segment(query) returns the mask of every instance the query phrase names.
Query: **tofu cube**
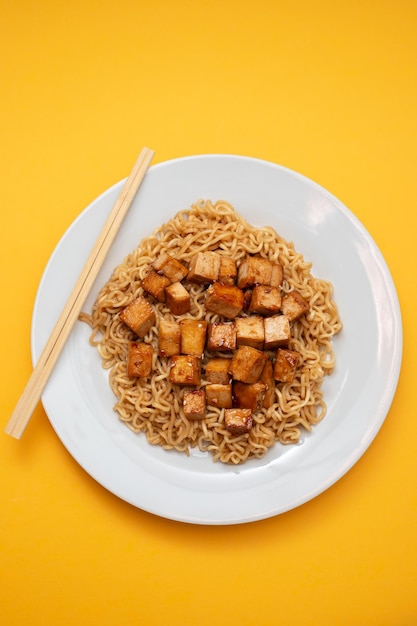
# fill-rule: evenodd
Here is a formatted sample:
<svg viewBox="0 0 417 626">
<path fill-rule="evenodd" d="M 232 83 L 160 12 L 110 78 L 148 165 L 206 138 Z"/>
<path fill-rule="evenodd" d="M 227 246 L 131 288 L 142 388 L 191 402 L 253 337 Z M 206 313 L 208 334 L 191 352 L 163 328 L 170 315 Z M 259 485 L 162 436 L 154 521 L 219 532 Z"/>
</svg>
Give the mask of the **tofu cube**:
<svg viewBox="0 0 417 626">
<path fill-rule="evenodd" d="M 239 288 L 233 285 L 227 285 L 217 282 L 215 282 L 209 286 L 206 292 L 205 308 L 208 310 L 229 319 L 234 319 L 242 311 L 244 302 L 244 294 Z"/>
<path fill-rule="evenodd" d="M 176 282 L 171 284 L 165 288 L 165 301 L 167 306 L 170 310 L 173 315 L 182 315 L 190 311 L 190 294 L 181 282 Z"/>
<path fill-rule="evenodd" d="M 197 386 L 201 384 L 201 364 L 200 359 L 192 355 L 173 355 L 171 359 L 169 375 L 169 380 L 172 384 L 176 384 L 182 386 Z"/>
<path fill-rule="evenodd" d="M 251 256 L 247 256 L 240 264 L 238 268 L 237 285 L 241 290 L 256 284 L 269 284 L 271 273 L 271 268 L 270 261 L 261 257 Z"/>
<path fill-rule="evenodd" d="M 288 317 L 285 315 L 275 315 L 273 316 L 264 318 L 264 330 L 265 334 L 264 349 L 267 350 L 271 350 L 281 346 L 287 345 L 291 337 L 290 323 Z"/>
<path fill-rule="evenodd" d="M 260 284 L 278 287 L 282 284 L 282 266 L 268 259 L 258 256 L 247 256 L 241 263 L 238 268 L 237 282 L 237 286 L 242 289 L 258 284 Z"/>
<path fill-rule="evenodd" d="M 233 404 L 232 391 L 232 384 L 222 384 L 212 383 L 205 386 L 207 404 L 219 408 L 232 408 Z"/>
<path fill-rule="evenodd" d="M 185 319 L 180 321 L 181 339 L 181 353 L 195 356 L 201 358 L 204 352 L 206 337 L 208 323 L 204 320 Z"/>
<path fill-rule="evenodd" d="M 156 272 L 164 275 L 173 283 L 182 281 L 186 277 L 188 273 L 188 269 L 184 265 L 167 253 L 163 252 L 157 258 L 151 265 Z"/>
<path fill-rule="evenodd" d="M 149 271 L 141 282 L 142 289 L 160 302 L 165 302 L 165 288 L 172 283 L 168 278 L 153 271 Z"/>
<path fill-rule="evenodd" d="M 236 348 L 236 328 L 234 322 L 215 322 L 208 325 L 207 349 L 210 351 L 216 351 L 225 352 L 234 351 Z"/>
<path fill-rule="evenodd" d="M 255 411 L 262 407 L 265 394 L 266 386 L 263 382 L 259 382 L 248 384 L 238 381 L 233 383 L 233 402 L 235 407 L 240 408 L 246 408 Z"/>
<path fill-rule="evenodd" d="M 139 296 L 128 305 L 125 308 L 120 314 L 120 319 L 138 335 L 138 337 L 143 338 L 156 323 L 156 317 L 154 308 L 148 300 L 143 296 Z"/>
<path fill-rule="evenodd" d="M 220 265 L 218 277 L 217 281 L 227 285 L 234 285 L 236 281 L 237 273 L 237 268 L 236 261 L 230 257 L 226 256 L 220 256 Z"/>
<path fill-rule="evenodd" d="M 190 259 L 189 267 L 188 280 L 192 282 L 201 283 L 210 283 L 218 280 L 220 265 L 220 255 L 215 252 L 208 251 L 204 252 L 198 252 Z"/>
<path fill-rule="evenodd" d="M 281 310 L 288 318 L 291 321 L 298 319 L 309 310 L 309 304 L 299 292 L 294 290 L 283 296 L 282 301 Z"/>
<path fill-rule="evenodd" d="M 233 435 L 238 436 L 249 432 L 253 425 L 253 421 L 252 412 L 250 409 L 242 408 L 234 408 L 230 409 L 225 409 L 225 425 L 227 430 Z"/>
<path fill-rule="evenodd" d="M 265 385 L 265 389 L 264 398 L 262 404 L 263 408 L 269 408 L 274 404 L 275 400 L 275 382 L 273 374 L 273 365 L 272 361 L 268 359 L 268 361 L 266 362 L 259 380 Z"/>
<path fill-rule="evenodd" d="M 257 313 L 266 316 L 276 314 L 280 311 L 281 305 L 281 294 L 279 288 L 267 285 L 255 285 L 252 291 L 251 300 L 248 309 L 249 313 Z"/>
<path fill-rule="evenodd" d="M 263 349 L 264 341 L 264 322 L 262 317 L 258 316 L 250 316 L 248 317 L 239 317 L 235 319 L 236 331 L 236 339 L 238 347 L 245 345 L 261 350 Z"/>
<path fill-rule="evenodd" d="M 210 383 L 217 384 L 225 385 L 229 384 L 231 378 L 229 373 L 229 369 L 231 361 L 230 359 L 222 358 L 213 358 L 206 363 L 205 370 L 205 380 Z"/>
<path fill-rule="evenodd" d="M 153 350 L 152 345 L 141 342 L 129 342 L 128 351 L 127 372 L 129 376 L 133 377 L 146 378 L 150 376 L 152 369 Z"/>
<path fill-rule="evenodd" d="M 162 356 L 168 357 L 179 354 L 181 350 L 181 331 L 179 323 L 161 319 L 159 323 L 159 355 Z"/>
<path fill-rule="evenodd" d="M 184 390 L 183 399 L 183 408 L 184 414 L 187 419 L 197 420 L 205 418 L 206 406 L 206 399 L 204 390 Z"/>
<path fill-rule="evenodd" d="M 268 359 L 268 355 L 261 351 L 249 346 L 241 346 L 234 354 L 230 362 L 229 372 L 234 380 L 236 380 L 247 383 L 253 383 L 258 382 L 265 364 Z"/>
<path fill-rule="evenodd" d="M 278 288 L 282 286 L 283 280 L 283 268 L 280 264 L 273 262 L 272 261 L 271 275 L 270 286 L 276 287 Z"/>
<path fill-rule="evenodd" d="M 277 356 L 274 367 L 274 379 L 280 382 L 289 383 L 293 381 L 299 360 L 300 356 L 297 352 L 285 349 L 279 349 L 277 352 Z"/>
</svg>

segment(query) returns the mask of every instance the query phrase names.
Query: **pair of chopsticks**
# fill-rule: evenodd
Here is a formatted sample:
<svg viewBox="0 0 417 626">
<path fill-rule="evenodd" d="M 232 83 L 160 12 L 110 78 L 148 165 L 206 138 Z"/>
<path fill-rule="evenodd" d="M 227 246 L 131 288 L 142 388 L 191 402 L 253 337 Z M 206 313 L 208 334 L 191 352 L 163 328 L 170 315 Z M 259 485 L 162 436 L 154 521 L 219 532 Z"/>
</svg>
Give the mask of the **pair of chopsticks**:
<svg viewBox="0 0 417 626">
<path fill-rule="evenodd" d="M 150 165 L 154 152 L 147 148 L 143 148 L 112 209 L 79 277 L 34 369 L 18 402 L 6 426 L 5 432 L 18 439 L 21 437 L 39 400 L 65 344 L 78 317 L 85 300 L 97 276 L 107 254 Z"/>
</svg>

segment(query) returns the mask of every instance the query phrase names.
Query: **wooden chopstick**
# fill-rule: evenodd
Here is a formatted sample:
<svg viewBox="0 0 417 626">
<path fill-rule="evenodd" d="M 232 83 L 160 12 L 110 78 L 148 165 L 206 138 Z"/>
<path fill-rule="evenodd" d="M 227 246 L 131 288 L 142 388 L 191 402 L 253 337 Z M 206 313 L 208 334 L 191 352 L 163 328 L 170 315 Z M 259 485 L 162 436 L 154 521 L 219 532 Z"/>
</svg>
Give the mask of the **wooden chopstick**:
<svg viewBox="0 0 417 626">
<path fill-rule="evenodd" d="M 5 428 L 6 433 L 18 439 L 21 437 L 39 400 L 65 344 L 78 317 L 85 300 L 97 276 L 106 256 L 150 165 L 154 152 L 147 148 L 143 148 L 111 211 L 61 314 L 49 338 L 18 402 Z"/>
</svg>

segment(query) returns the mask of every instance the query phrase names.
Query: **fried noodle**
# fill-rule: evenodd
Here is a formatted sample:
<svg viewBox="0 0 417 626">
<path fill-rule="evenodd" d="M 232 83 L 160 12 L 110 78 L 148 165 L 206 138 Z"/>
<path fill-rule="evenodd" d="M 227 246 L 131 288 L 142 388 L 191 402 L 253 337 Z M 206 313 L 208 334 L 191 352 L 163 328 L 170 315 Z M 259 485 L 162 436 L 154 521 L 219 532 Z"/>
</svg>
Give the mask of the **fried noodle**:
<svg viewBox="0 0 417 626">
<path fill-rule="evenodd" d="M 189 454 L 191 448 L 196 447 L 213 455 L 213 460 L 225 463 L 240 464 L 251 458 L 261 458 L 276 441 L 286 444 L 298 443 L 303 429 L 309 430 L 326 415 L 326 406 L 321 388 L 323 378 L 332 372 L 336 363 L 331 339 L 341 328 L 337 307 L 332 298 L 332 284 L 312 276 L 310 263 L 270 227 L 256 228 L 249 224 L 225 201 L 211 202 L 202 199 L 154 231 L 114 271 L 110 279 L 101 290 L 90 315 L 83 313 L 81 318 L 92 326 L 90 343 L 98 348 L 104 368 L 109 369 L 109 382 L 117 400 L 114 409 L 123 423 L 136 433 L 145 433 L 149 443 Z M 292 323 L 290 349 L 300 353 L 299 365 L 293 383 L 276 383 L 273 406 L 255 411 L 253 427 L 249 432 L 235 437 L 224 427 L 224 409 L 208 406 L 203 420 L 188 420 L 184 415 L 182 404 L 183 389 L 169 382 L 169 358 L 158 356 L 158 327 L 160 318 L 177 322 L 183 318 L 204 319 L 210 323 L 220 320 L 219 316 L 204 309 L 205 287 L 197 284 L 186 285 L 191 295 L 191 311 L 175 318 L 164 303 L 154 303 L 157 322 L 143 339 L 154 347 L 152 375 L 148 379 L 132 378 L 127 375 L 127 354 L 129 342 L 137 338 L 119 317 L 118 313 L 143 292 L 140 284 L 150 265 L 160 253 L 166 252 L 186 265 L 195 253 L 211 250 L 239 261 L 246 256 L 256 254 L 283 265 L 283 294 L 296 288 L 310 304 L 307 315 Z M 205 352 L 201 365 L 214 356 L 226 356 Z"/>
</svg>

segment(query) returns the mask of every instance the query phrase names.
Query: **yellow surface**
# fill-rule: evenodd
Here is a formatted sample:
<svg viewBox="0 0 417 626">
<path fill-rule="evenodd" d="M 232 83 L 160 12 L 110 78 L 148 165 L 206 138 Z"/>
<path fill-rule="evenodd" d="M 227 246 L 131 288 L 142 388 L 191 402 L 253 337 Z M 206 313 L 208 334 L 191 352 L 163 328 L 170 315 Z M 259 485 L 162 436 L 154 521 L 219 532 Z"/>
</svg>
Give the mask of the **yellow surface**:
<svg viewBox="0 0 417 626">
<path fill-rule="evenodd" d="M 0 433 L 0 620 L 1 624 L 78 625 L 223 624 L 229 626 L 270 625 L 343 625 L 408 626 L 417 624 L 416 566 L 417 529 L 416 346 L 416 287 L 417 4 L 413 0 L 332 2 L 155 0 L 77 0 L 65 2 L 13 0 L 0 6 L 0 45 L 1 297 L 1 416 L 4 427 L 31 372 L 29 337 L 33 302 L 45 264 L 62 234 L 89 202 L 128 173 L 143 144 L 156 150 L 155 162 L 196 153 L 236 153 L 267 159 L 294 169 L 317 181 L 342 200 L 365 225 L 384 254 L 398 289 L 404 324 L 404 359 L 397 394 L 382 429 L 367 453 L 344 478 L 317 499 L 279 517 L 238 527 L 200 527 L 167 521 L 136 509 L 110 495 L 78 466 L 56 437 L 40 405 L 20 442 Z"/>
</svg>

